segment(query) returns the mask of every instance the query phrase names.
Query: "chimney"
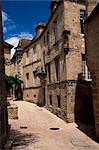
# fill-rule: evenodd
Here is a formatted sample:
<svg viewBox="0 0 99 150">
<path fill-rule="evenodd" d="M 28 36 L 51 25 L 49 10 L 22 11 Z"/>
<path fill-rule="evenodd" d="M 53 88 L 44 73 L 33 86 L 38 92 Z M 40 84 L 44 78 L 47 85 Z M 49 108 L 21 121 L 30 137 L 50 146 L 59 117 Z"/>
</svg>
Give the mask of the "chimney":
<svg viewBox="0 0 99 150">
<path fill-rule="evenodd" d="M 40 35 L 43 31 L 46 25 L 45 23 L 41 23 L 37 25 L 36 30 L 36 35 L 37 37 L 40 36 Z"/>
<path fill-rule="evenodd" d="M 52 0 L 51 4 L 50 5 L 51 12 L 52 14 L 55 10 L 59 2 L 63 0 Z"/>
</svg>

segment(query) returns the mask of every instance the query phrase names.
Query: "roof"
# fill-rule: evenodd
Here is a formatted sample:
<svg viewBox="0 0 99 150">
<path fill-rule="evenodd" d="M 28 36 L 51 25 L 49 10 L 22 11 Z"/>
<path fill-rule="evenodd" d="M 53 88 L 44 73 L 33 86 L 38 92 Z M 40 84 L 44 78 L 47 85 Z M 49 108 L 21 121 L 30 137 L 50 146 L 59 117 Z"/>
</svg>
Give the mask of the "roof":
<svg viewBox="0 0 99 150">
<path fill-rule="evenodd" d="M 7 48 L 13 49 L 11 48 L 15 47 L 10 44 L 4 41 L 3 40 L 4 46 L 5 47 L 9 47 Z"/>
<path fill-rule="evenodd" d="M 17 47 L 19 47 L 23 48 L 32 42 L 30 41 L 32 40 L 26 39 L 20 39 L 18 45 L 15 49 L 17 49 Z"/>
<path fill-rule="evenodd" d="M 23 51 L 23 48 L 29 44 L 30 42 L 31 44 L 31 40 L 27 39 L 20 39 L 18 45 L 15 49 L 16 49 L 20 47 L 22 48 Z M 11 60 L 12 61 L 16 58 L 17 54 L 18 51 L 16 50 Z M 22 56 L 22 52 L 20 50 L 18 54 L 20 53 Z"/>
<path fill-rule="evenodd" d="M 51 5 L 50 3 L 50 8 L 51 8 L 56 4 L 58 4 L 60 0 L 52 0 Z"/>
<path fill-rule="evenodd" d="M 36 41 L 43 35 L 47 28 L 50 22 L 53 17 L 53 16 L 57 9 L 60 5 L 62 2 L 63 1 L 59 1 L 56 9 L 55 8 L 55 12 L 51 14 L 51 15 L 43 31 L 40 35 L 40 36 L 36 38 L 35 36 L 28 45 L 24 47 L 24 49 L 28 47 L 34 43 Z"/>
<path fill-rule="evenodd" d="M 43 28 L 46 26 L 46 23 L 39 23 L 36 27 L 36 29 Z"/>
<path fill-rule="evenodd" d="M 94 16 L 96 16 L 97 13 L 99 13 L 99 1 L 98 3 L 91 13 L 85 21 L 85 24 L 89 22 Z"/>
</svg>

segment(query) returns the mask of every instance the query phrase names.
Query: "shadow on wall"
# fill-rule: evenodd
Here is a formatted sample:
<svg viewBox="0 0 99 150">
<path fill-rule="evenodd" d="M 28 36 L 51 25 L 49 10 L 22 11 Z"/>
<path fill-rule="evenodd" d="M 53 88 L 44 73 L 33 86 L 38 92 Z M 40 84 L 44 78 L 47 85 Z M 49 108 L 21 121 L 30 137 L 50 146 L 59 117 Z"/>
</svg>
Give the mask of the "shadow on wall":
<svg viewBox="0 0 99 150">
<path fill-rule="evenodd" d="M 43 87 L 42 89 L 42 86 L 39 90 L 38 99 L 38 103 L 36 104 L 40 107 L 46 106 L 45 105 L 45 88 Z"/>
<path fill-rule="evenodd" d="M 11 129 L 10 134 L 11 135 L 10 138 L 14 138 L 13 145 L 12 146 L 14 150 L 17 149 L 22 149 L 22 150 L 27 148 L 25 147 L 28 147 L 31 143 L 34 144 L 38 142 L 39 138 L 40 137 L 36 134 L 38 133 L 33 134 L 29 133 L 31 134 L 27 133 L 23 133 L 25 132 L 23 131 L 28 129 L 22 129 L 22 132 L 19 132 L 21 131 Z"/>
<path fill-rule="evenodd" d="M 95 140 L 95 135 L 94 137 L 95 132 L 94 127 L 95 127 L 94 123 L 95 124 L 94 114 L 93 107 L 92 89 L 91 85 L 91 81 L 86 81 L 82 80 L 82 74 L 79 74 L 78 77 L 77 85 L 76 86 L 75 101 L 75 106 L 74 110 L 75 116 L 75 121 L 78 125 L 78 128 L 90 137 Z"/>
<path fill-rule="evenodd" d="M 46 78 L 44 77 L 40 79 L 41 86 L 39 90 L 38 97 L 38 101 L 37 105 L 40 107 L 46 106 L 45 105 L 45 92 Z"/>
</svg>

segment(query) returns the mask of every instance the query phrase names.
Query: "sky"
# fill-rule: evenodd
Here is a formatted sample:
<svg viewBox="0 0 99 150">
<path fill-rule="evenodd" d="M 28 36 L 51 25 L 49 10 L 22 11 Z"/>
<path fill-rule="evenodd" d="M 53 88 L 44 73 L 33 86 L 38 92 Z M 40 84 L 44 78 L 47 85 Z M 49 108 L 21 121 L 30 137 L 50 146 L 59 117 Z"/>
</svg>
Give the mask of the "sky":
<svg viewBox="0 0 99 150">
<path fill-rule="evenodd" d="M 3 36 L 5 41 L 15 46 L 17 46 L 18 42 L 20 38 L 25 38 L 32 39 L 35 34 L 35 28 L 37 24 L 42 23 L 46 23 L 48 20 L 50 16 L 50 12 L 51 12 L 49 7 L 51 2 L 51 0 L 34 0 L 3 0 L 2 8 L 3 24 L 3 31 L 4 35 Z M 14 49 L 12 49 L 12 54 L 10 55 L 13 55 L 14 51 Z"/>
</svg>

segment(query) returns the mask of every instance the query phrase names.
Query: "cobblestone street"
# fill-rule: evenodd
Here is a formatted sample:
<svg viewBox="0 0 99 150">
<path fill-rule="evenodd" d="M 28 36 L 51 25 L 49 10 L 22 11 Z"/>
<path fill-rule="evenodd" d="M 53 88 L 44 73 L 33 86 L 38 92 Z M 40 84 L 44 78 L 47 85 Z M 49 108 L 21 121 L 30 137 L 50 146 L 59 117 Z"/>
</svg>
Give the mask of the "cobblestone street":
<svg viewBox="0 0 99 150">
<path fill-rule="evenodd" d="M 97 150 L 99 149 L 99 145 L 91 139 L 85 134 L 78 129 L 76 124 L 74 123 L 67 124 L 62 120 L 48 111 L 44 108 L 41 108 L 33 104 L 27 102 L 21 101 L 17 101 L 19 102 L 15 102 L 18 106 L 19 116 L 18 120 L 9 120 L 9 122 L 11 125 L 11 135 L 10 135 L 14 140 L 12 150 Z M 58 130 L 50 130 L 50 128 L 61 128 Z"/>
</svg>

